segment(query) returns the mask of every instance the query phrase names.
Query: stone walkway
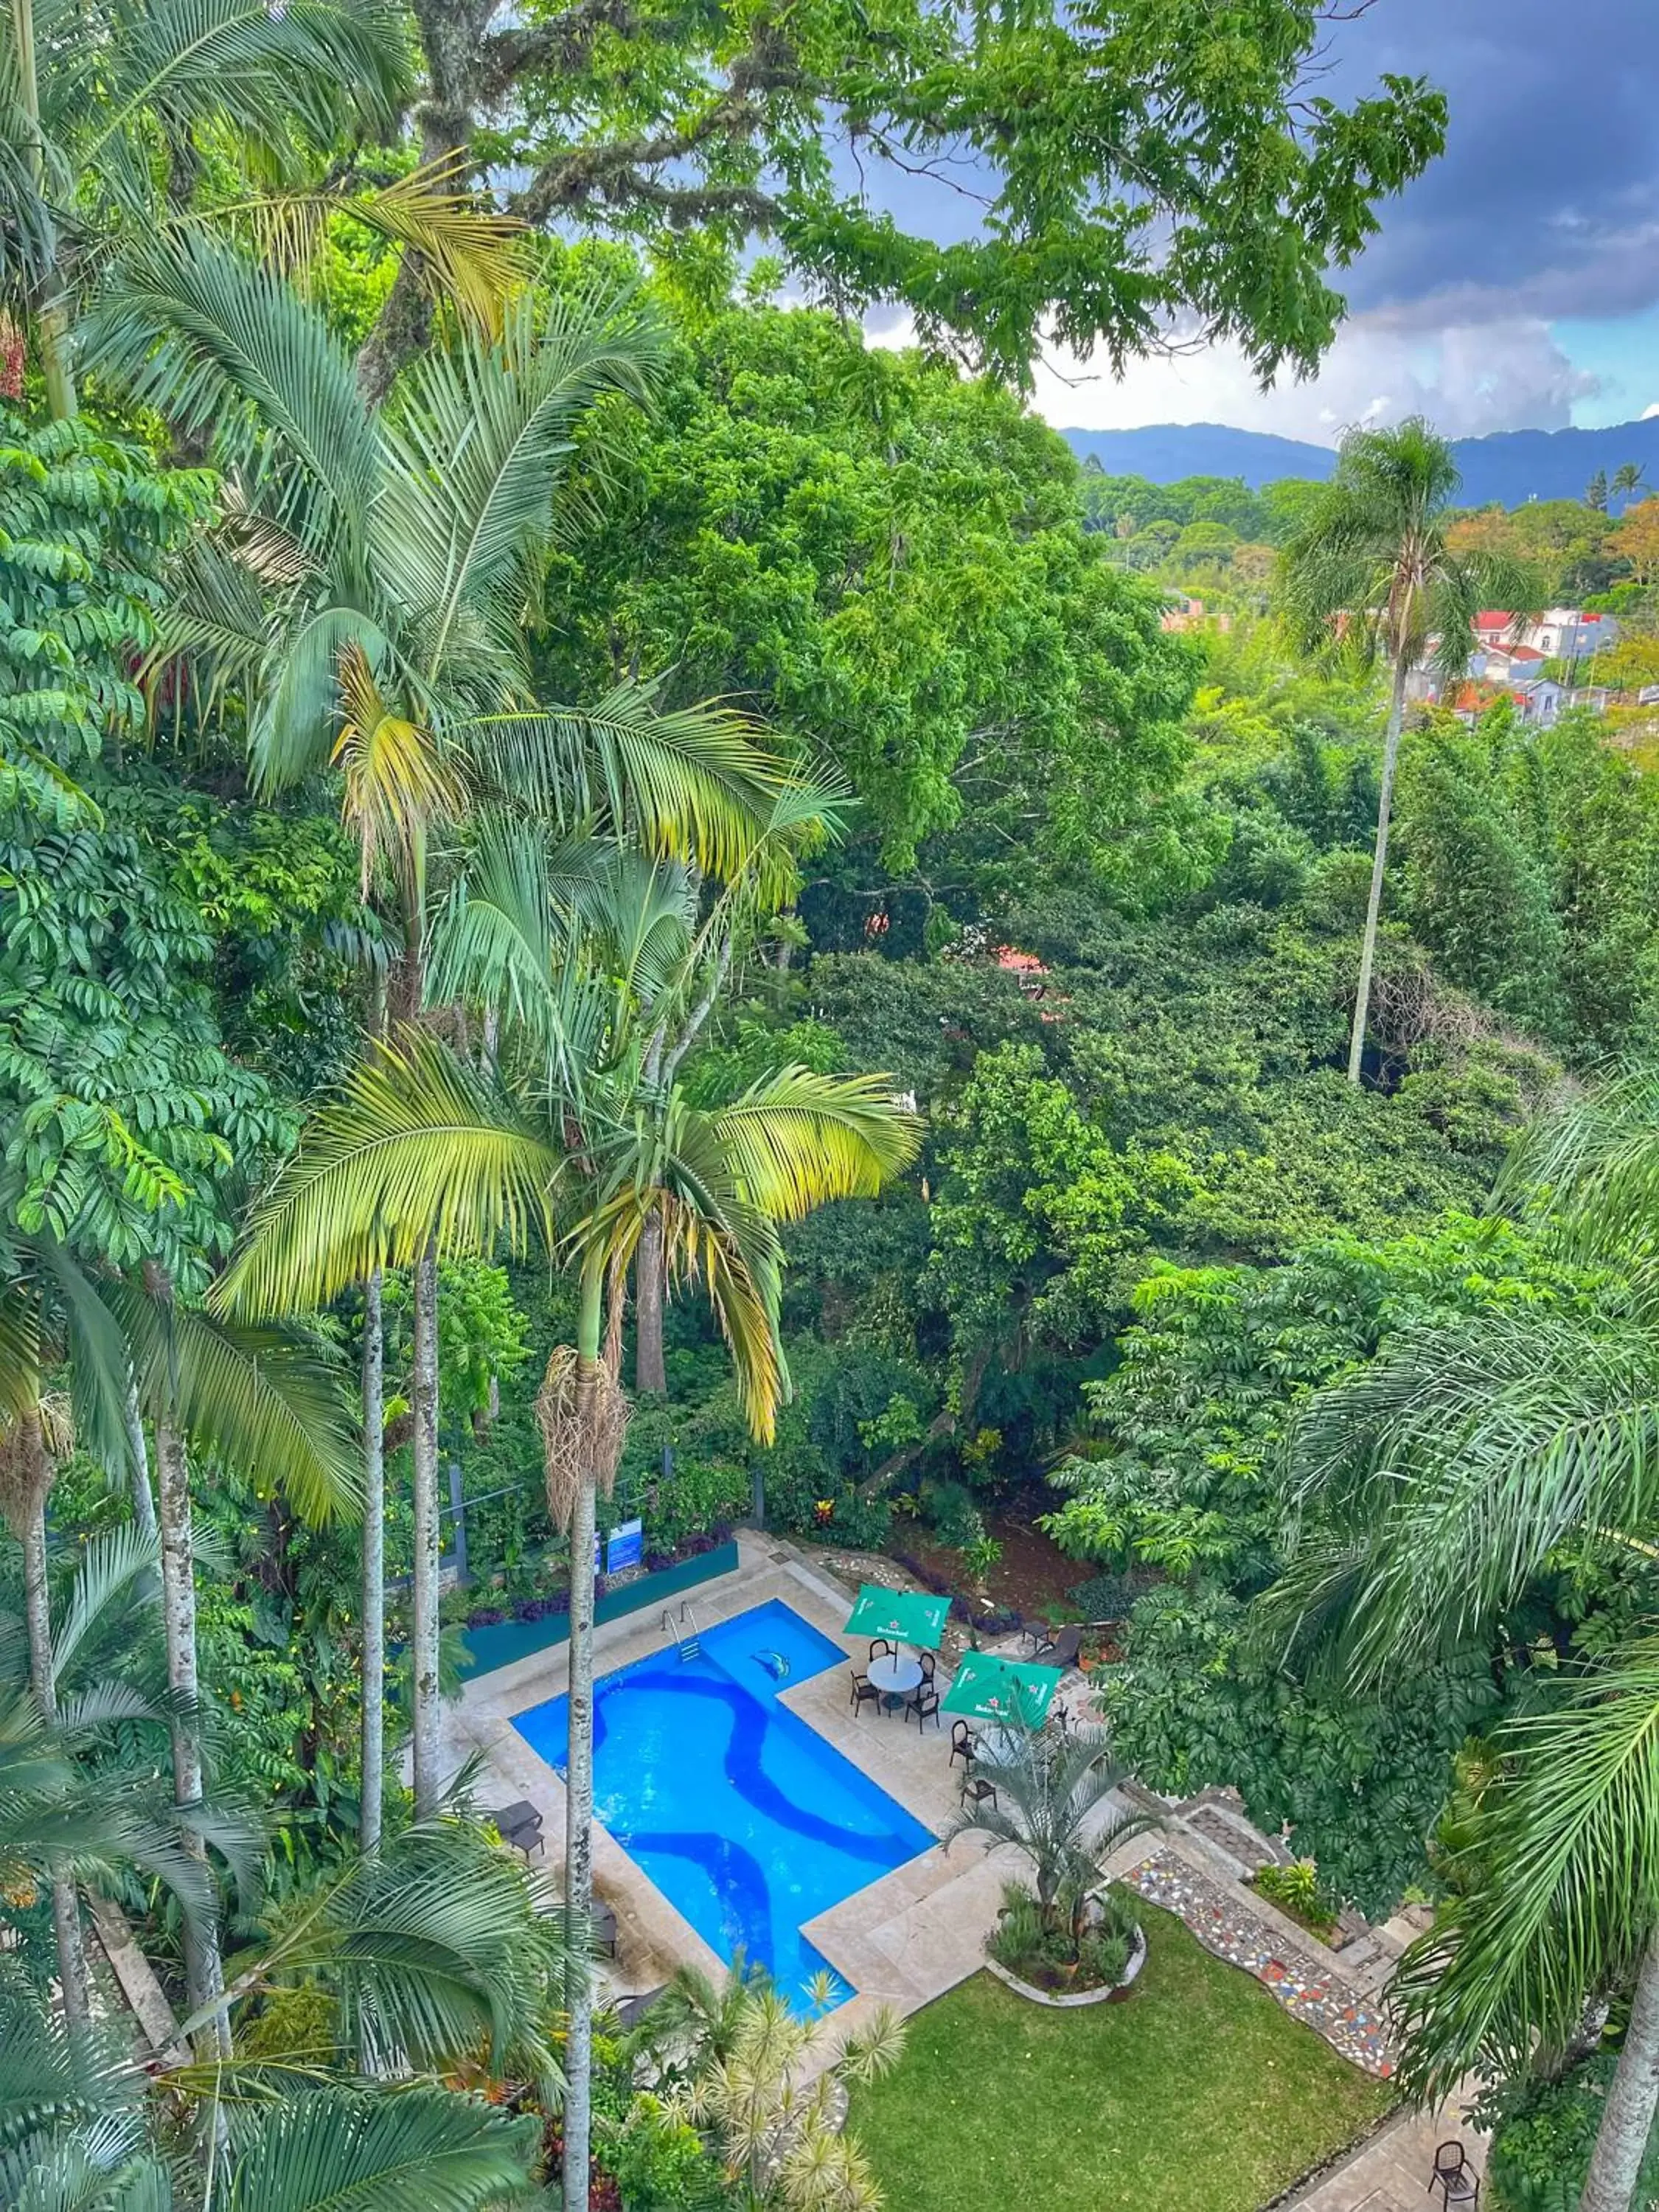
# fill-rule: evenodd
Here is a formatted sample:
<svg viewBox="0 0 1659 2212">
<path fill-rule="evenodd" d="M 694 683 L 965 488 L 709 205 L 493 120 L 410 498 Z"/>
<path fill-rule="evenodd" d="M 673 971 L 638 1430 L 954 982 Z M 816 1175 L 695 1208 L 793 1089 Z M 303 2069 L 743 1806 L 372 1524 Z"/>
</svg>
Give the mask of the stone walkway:
<svg viewBox="0 0 1659 2212">
<path fill-rule="evenodd" d="M 1429 2201 L 1426 2186 L 1437 2144 L 1455 2139 L 1462 2142 L 1474 2171 L 1485 2174 L 1487 2138 L 1464 2119 L 1461 2092 L 1433 2112 L 1405 2112 L 1390 2122 L 1358 2150 L 1291 2199 L 1280 2212 L 1423 2212 Z"/>
<path fill-rule="evenodd" d="M 1176 1913 L 1209 1951 L 1249 1972 L 1266 1986 L 1285 2008 L 1316 2031 L 1343 2056 L 1380 2078 L 1388 2079 L 1394 2070 L 1386 2018 L 1340 1974 L 1334 1956 L 1323 1960 L 1316 1954 L 1312 1938 L 1288 1941 L 1283 1924 L 1243 1908 L 1219 1881 L 1211 1881 L 1179 1853 L 1167 1847 L 1155 1850 L 1121 1878 L 1151 1902 Z"/>
</svg>

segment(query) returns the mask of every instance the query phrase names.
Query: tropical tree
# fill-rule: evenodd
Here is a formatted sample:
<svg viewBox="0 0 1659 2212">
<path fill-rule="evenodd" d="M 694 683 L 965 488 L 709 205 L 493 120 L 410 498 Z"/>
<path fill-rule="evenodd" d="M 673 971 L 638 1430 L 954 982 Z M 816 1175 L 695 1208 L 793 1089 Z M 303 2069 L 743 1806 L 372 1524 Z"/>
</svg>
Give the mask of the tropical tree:
<svg viewBox="0 0 1659 2212">
<path fill-rule="evenodd" d="M 1641 486 L 1645 474 L 1644 464 L 1626 461 L 1616 468 L 1612 476 L 1609 489 L 1613 496 L 1627 498 Z"/>
<path fill-rule="evenodd" d="M 273 176 L 294 180 L 356 133 L 381 137 L 397 125 L 409 93 L 406 53 L 395 12 L 374 0 L 307 0 L 277 9 L 254 0 L 103 0 L 88 16 L 52 0 L 13 0 L 0 45 L 0 301 L 35 316 L 50 411 L 59 418 L 76 411 L 69 335 L 71 299 L 97 276 L 120 240 L 176 216 L 202 167 L 198 139 L 215 141 L 221 158 L 239 143 L 260 150 L 246 166 L 268 192 Z"/>
<path fill-rule="evenodd" d="M 1026 1857 L 1043 1931 L 1069 1940 L 1074 1958 L 1084 1923 L 1084 1908 L 1103 1863 L 1119 1846 L 1156 1824 L 1155 1816 L 1130 1813 L 1109 1802 L 1126 1778 L 1126 1771 L 1110 1761 L 1109 1734 L 1103 1729 L 1082 1727 L 1038 1731 L 999 1752 L 981 1751 L 975 1770 L 994 1785 L 995 1798 L 980 1798 L 951 1816 L 945 1834 L 945 1845 L 969 1832 L 1012 1847 Z"/>
<path fill-rule="evenodd" d="M 553 1352 L 537 1407 L 544 1442 L 550 1510 L 569 1532 L 572 1564 L 566 1911 L 585 1926 L 591 1902 L 593 1554 L 596 1492 L 615 1475 L 627 1413 L 605 1346 L 606 1288 L 611 1289 L 615 1345 L 618 1294 L 650 1219 L 660 1221 L 668 1279 L 699 1279 L 726 1336 L 751 1429 L 769 1440 L 785 1381 L 777 1340 L 781 1258 L 778 1227 L 830 1198 L 872 1192 L 914 1150 L 914 1127 L 875 1079 L 822 1077 L 793 1067 L 727 1101 L 694 1103 L 680 1085 L 651 1085 L 635 1012 L 640 977 L 674 957 L 688 927 L 673 868 L 636 873 L 626 853 L 612 856 L 626 907 L 651 920 L 630 932 L 621 963 L 615 938 L 560 919 L 550 882 L 562 867 L 590 890 L 597 879 L 592 860 L 502 837 L 487 899 L 467 890 L 437 947 L 439 972 L 489 994 L 514 1013 L 517 1092 L 413 1032 L 353 1077 L 337 1103 L 324 1109 L 252 1220 L 248 1244 L 222 1287 L 224 1302 L 242 1310 L 307 1310 L 334 1296 L 356 1269 L 401 1262 L 422 1206 L 439 1257 L 538 1238 L 574 1268 L 579 1290 L 576 1344 Z M 591 2001 L 585 1976 L 572 1992 L 565 2125 L 566 2188 L 586 2187 Z"/>
<path fill-rule="evenodd" d="M 1391 678 L 1376 837 L 1349 1052 L 1348 1080 L 1360 1083 L 1377 931 L 1386 868 L 1392 799 L 1410 672 L 1426 659 L 1449 682 L 1463 674 L 1470 651 L 1473 617 L 1484 607 L 1503 608 L 1516 619 L 1531 611 L 1537 587 L 1523 568 L 1500 555 L 1454 552 L 1448 539 L 1460 477 L 1449 447 L 1419 416 L 1389 429 L 1352 431 L 1344 438 L 1333 480 L 1282 551 L 1277 599 L 1281 619 L 1297 648 L 1313 655 L 1340 653 L 1365 665 L 1386 664 Z"/>
<path fill-rule="evenodd" d="M 1314 1396 L 1293 1428 L 1289 1463 L 1294 1509 L 1318 1502 L 1320 1537 L 1299 1547 L 1273 1609 L 1280 1620 L 1329 1632 L 1357 1678 L 1374 1680 L 1406 1655 L 1465 1648 L 1490 1638 L 1551 1562 L 1565 1553 L 1645 1560 L 1659 1526 L 1659 1335 L 1653 1325 L 1649 1272 L 1659 1217 L 1659 1074 L 1638 1068 L 1568 1113 L 1519 1150 L 1505 1188 L 1534 1188 L 1569 1252 L 1621 1268 L 1599 1302 L 1498 1310 L 1455 1325 L 1404 1330 L 1370 1365 Z M 1569 2042 L 1587 2004 L 1635 1978 L 1635 1997 L 1581 2203 L 1585 2212 L 1627 2212 L 1659 2100 L 1659 1899 L 1652 1857 L 1659 1822 L 1659 1670 L 1653 1633 L 1645 1631 L 1589 1668 L 1568 1671 L 1565 1696 L 1497 1733 L 1505 1777 L 1476 1813 L 1459 1853 L 1460 1893 L 1402 1964 L 1399 1991 L 1411 2026 L 1407 2074 L 1425 2091 L 1441 2088 L 1471 2064 L 1523 2065 L 1536 2037 L 1558 2050 Z"/>
<path fill-rule="evenodd" d="M 268 2212 L 320 2212 L 345 2200 L 366 2212 L 397 2212 L 416 2195 L 441 2212 L 475 2212 L 525 2190 L 540 2124 L 424 2081 L 388 2087 L 323 2081 L 298 2096 L 251 2102 L 216 2152 L 216 2181 L 234 2203 Z M 28 1992 L 0 1985 L 0 2192 L 8 2203 L 49 2204 L 88 2212 L 167 2212 L 175 2201 L 173 2174 L 164 2140 L 145 2110 L 149 2078 L 132 2059 L 105 2039 L 70 2038 Z"/>
<path fill-rule="evenodd" d="M 669 2068 L 656 2107 L 671 2118 L 684 2116 L 714 2137 L 729 2181 L 740 2186 L 745 2205 L 785 2212 L 874 2212 L 881 2201 L 872 2175 L 856 2143 L 836 2124 L 836 2093 L 848 2084 L 873 2082 L 891 2070 L 902 2054 L 903 2026 L 887 2007 L 879 2008 L 857 2034 L 836 2040 L 823 2023 L 799 2017 L 765 1976 L 735 1972 L 720 1990 L 702 1977 L 682 1970 L 659 2001 L 667 2017 L 652 2025 L 641 2046 Z"/>
<path fill-rule="evenodd" d="M 535 707 L 522 615 L 543 561 L 572 527 L 559 499 L 575 428 L 606 394 L 643 400 L 665 338 L 630 291 L 519 301 L 495 339 L 472 330 L 410 370 L 390 407 L 371 408 L 359 392 L 354 362 L 320 316 L 275 274 L 201 234 L 177 234 L 132 255 L 94 329 L 101 367 L 196 436 L 216 435 L 234 488 L 221 532 L 191 550 L 177 606 L 160 628 L 158 655 L 179 658 L 202 696 L 245 698 L 256 781 L 272 791 L 334 763 L 368 886 L 388 882 L 398 946 L 388 999 L 393 1024 L 412 1021 L 424 1004 L 428 852 L 435 833 L 493 793 L 544 813 L 607 812 L 655 844 L 716 863 L 769 804 L 778 779 L 736 717 L 713 709 L 659 714 L 648 686 L 624 684 L 588 714 Z M 439 1798 L 436 1248 L 411 1253 L 415 1296 L 411 1401 L 415 1534 L 412 1631 L 414 1776 L 417 1809 L 429 1814 Z M 364 1671 L 380 1679 L 381 1437 L 368 1425 Z M 374 1265 L 367 1265 L 366 1383 L 375 1393 Z M 364 1709 L 368 1776 L 379 1772 L 378 1698 Z"/>
</svg>

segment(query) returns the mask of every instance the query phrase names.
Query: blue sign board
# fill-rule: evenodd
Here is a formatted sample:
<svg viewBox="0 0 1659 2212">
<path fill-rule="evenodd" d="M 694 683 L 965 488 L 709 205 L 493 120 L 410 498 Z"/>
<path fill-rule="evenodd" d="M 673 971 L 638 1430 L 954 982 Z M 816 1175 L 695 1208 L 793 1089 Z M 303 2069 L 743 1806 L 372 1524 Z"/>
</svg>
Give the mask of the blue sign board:
<svg viewBox="0 0 1659 2212">
<path fill-rule="evenodd" d="M 636 1518 L 617 1525 L 611 1534 L 606 1547 L 605 1569 L 606 1574 L 614 1575 L 623 1569 L 641 1565 L 643 1557 L 643 1527 L 641 1519 Z"/>
</svg>

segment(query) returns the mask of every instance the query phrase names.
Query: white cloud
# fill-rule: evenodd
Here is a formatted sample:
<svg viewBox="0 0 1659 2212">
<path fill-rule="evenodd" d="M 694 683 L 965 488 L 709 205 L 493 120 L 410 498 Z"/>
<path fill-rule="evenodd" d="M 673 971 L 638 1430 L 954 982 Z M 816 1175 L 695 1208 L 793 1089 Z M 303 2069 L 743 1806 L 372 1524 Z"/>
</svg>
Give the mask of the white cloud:
<svg viewBox="0 0 1659 2212">
<path fill-rule="evenodd" d="M 1345 324 L 1316 377 L 1301 384 L 1285 378 L 1264 393 L 1235 347 L 1222 346 L 1132 363 L 1120 381 L 1107 368 L 1092 374 L 1061 355 L 1039 368 L 1034 402 L 1045 418 L 1062 427 L 1115 428 L 1158 422 L 1216 422 L 1332 445 L 1350 423 L 1391 422 L 1423 412 L 1447 435 L 1463 436 L 1522 427 L 1553 428 L 1569 423 L 1572 402 L 1598 390 L 1597 380 L 1574 367 L 1542 319 L 1514 316 L 1431 330 L 1403 328 L 1394 315 L 1359 315 Z"/>
<path fill-rule="evenodd" d="M 1640 419 L 1648 420 L 1659 417 L 1659 401 L 1643 409 Z"/>
</svg>

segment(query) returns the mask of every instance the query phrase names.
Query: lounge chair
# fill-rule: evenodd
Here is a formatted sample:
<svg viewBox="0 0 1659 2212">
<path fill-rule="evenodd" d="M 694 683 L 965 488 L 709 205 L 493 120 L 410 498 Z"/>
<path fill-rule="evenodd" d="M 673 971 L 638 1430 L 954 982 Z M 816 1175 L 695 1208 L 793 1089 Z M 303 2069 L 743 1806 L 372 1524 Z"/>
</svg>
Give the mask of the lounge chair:
<svg viewBox="0 0 1659 2212">
<path fill-rule="evenodd" d="M 1043 1663 L 1063 1668 L 1076 1667 L 1079 1656 L 1083 1631 L 1079 1624 L 1068 1624 L 1058 1629 L 1042 1632 L 1034 1632 L 1032 1656 Z"/>
</svg>

